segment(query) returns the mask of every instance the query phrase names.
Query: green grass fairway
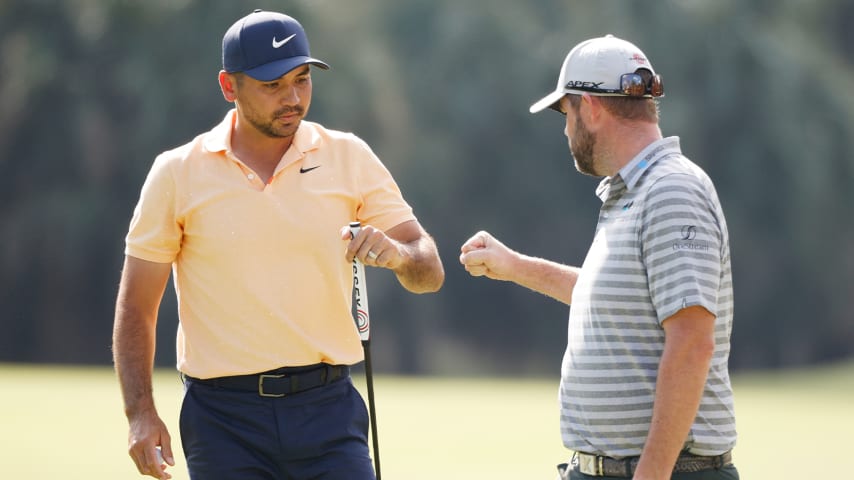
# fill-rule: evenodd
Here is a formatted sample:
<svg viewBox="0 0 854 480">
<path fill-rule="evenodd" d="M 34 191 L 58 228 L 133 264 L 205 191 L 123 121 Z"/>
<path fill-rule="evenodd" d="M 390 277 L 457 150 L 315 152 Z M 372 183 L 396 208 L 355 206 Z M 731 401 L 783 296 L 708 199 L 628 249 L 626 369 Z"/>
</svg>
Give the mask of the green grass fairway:
<svg viewBox="0 0 854 480">
<path fill-rule="evenodd" d="M 554 465 L 569 458 L 560 443 L 556 399 L 557 379 L 460 379 L 378 376 L 375 380 L 382 471 L 387 480 L 463 479 L 468 480 L 555 479 Z M 0 427 L 3 433 L 0 448 L 5 479 L 116 479 L 149 478 L 139 476 L 126 452 L 126 428 L 117 384 L 110 368 L 84 368 L 0 365 Z M 854 364 L 821 369 L 773 373 L 743 374 L 735 378 L 736 401 L 740 438 L 734 457 L 744 479 L 843 478 L 849 470 L 847 456 L 848 434 L 854 426 Z M 177 428 L 177 415 L 182 387 L 174 371 L 157 371 L 155 390 L 159 411 L 170 427 L 179 465 L 171 470 L 175 480 L 188 480 L 180 450 Z M 364 378 L 356 377 L 355 384 L 364 392 Z"/>
</svg>

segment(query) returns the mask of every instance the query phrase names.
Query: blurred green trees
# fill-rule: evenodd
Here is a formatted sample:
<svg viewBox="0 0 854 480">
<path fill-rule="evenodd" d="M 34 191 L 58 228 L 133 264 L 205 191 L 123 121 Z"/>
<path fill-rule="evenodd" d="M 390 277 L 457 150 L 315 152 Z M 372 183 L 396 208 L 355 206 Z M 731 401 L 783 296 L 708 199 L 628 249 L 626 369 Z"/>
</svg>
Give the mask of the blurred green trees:
<svg viewBox="0 0 854 480">
<path fill-rule="evenodd" d="M 315 72 L 311 120 L 364 137 L 394 174 L 421 221 L 438 241 L 447 272 L 446 286 L 438 295 L 405 295 L 388 272 L 370 271 L 376 362 L 380 370 L 423 373 L 530 372 L 556 374 L 565 341 L 566 307 L 519 287 L 470 277 L 458 265 L 459 244 L 479 229 L 488 229 L 511 246 L 530 254 L 576 264 L 582 260 L 591 239 L 599 204 L 593 193 L 597 180 L 579 175 L 572 166 L 559 115 L 528 115 L 527 107 L 552 88 L 566 51 L 583 39 L 611 33 L 639 44 L 665 79 L 662 127 L 665 135 L 680 135 L 685 153 L 706 169 L 715 181 L 730 224 L 736 293 L 732 362 L 736 369 L 820 362 L 854 354 L 854 315 L 848 303 L 854 293 L 854 5 L 844 0 L 600 2 L 491 0 L 361 0 L 357 2 L 326 0 L 236 2 L 96 0 L 0 0 L 0 360 L 108 363 L 113 306 L 123 255 L 123 239 L 142 181 L 155 155 L 212 127 L 228 108 L 216 84 L 222 34 L 234 20 L 257 7 L 290 13 L 306 26 L 314 55 L 331 63 L 333 70 Z M 158 363 L 172 363 L 175 316 L 172 289 L 162 307 Z"/>
</svg>

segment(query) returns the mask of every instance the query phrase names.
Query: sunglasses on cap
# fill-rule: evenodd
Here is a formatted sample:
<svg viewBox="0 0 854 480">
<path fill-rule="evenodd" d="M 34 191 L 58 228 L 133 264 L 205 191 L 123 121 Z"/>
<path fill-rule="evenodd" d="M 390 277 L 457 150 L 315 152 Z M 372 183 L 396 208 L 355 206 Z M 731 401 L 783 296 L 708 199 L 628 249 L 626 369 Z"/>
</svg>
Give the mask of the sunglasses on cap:
<svg viewBox="0 0 854 480">
<path fill-rule="evenodd" d="M 594 93 L 629 96 L 630 97 L 643 97 L 648 95 L 652 97 L 659 97 L 663 96 L 664 92 L 663 84 L 660 75 L 656 74 L 651 76 L 649 80 L 645 82 L 643 76 L 638 73 L 627 73 L 620 76 L 620 89 L 609 89 L 601 88 L 591 85 L 585 85 L 589 82 L 571 82 L 566 86 L 575 90 L 579 90 Z"/>
<path fill-rule="evenodd" d="M 656 74 L 651 77 L 648 82 L 644 82 L 643 76 L 637 73 L 622 74 L 620 81 L 620 93 L 632 97 L 642 97 L 649 94 L 653 97 L 659 97 L 663 96 L 664 92 L 663 84 L 660 75 Z"/>
</svg>

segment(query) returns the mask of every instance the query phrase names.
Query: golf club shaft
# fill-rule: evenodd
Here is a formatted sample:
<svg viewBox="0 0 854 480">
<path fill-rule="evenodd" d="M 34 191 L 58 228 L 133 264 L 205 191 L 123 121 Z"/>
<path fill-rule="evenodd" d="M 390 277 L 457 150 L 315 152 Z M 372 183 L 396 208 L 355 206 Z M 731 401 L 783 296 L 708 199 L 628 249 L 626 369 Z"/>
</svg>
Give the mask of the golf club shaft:
<svg viewBox="0 0 854 480">
<path fill-rule="evenodd" d="M 355 308 L 355 319 L 364 351 L 365 363 L 365 371 L 368 395 L 368 401 L 376 478 L 381 480 L 381 476 L 376 417 L 373 383 L 372 367 L 370 351 L 370 321 L 364 264 L 358 258 L 354 257 L 353 264 L 354 281 L 353 285 Z M 360 232 L 360 222 L 351 222 L 349 226 L 351 235 L 354 238 Z"/>
<path fill-rule="evenodd" d="M 370 340 L 361 342 L 364 350 L 366 379 L 369 403 L 369 410 L 371 430 L 374 457 L 375 471 L 377 480 L 381 480 L 380 461 L 377 428 L 376 413 L 374 397 L 373 381 L 370 348 Z"/>
</svg>

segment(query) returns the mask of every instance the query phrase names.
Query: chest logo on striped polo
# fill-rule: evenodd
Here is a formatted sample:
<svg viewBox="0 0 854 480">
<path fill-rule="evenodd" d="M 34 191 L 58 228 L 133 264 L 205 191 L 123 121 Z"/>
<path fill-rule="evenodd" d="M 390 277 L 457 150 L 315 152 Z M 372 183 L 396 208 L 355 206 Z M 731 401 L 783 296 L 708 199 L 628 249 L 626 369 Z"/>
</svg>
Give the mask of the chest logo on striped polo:
<svg viewBox="0 0 854 480">
<path fill-rule="evenodd" d="M 681 232 L 682 240 L 686 240 L 688 241 L 696 239 L 696 226 L 690 225 L 686 225 L 682 227 Z"/>
<path fill-rule="evenodd" d="M 680 240 L 673 243 L 672 250 L 686 250 L 698 252 L 704 252 L 710 249 L 709 243 L 704 240 L 697 240 L 697 227 L 693 225 L 683 225 L 680 231 Z"/>
</svg>

